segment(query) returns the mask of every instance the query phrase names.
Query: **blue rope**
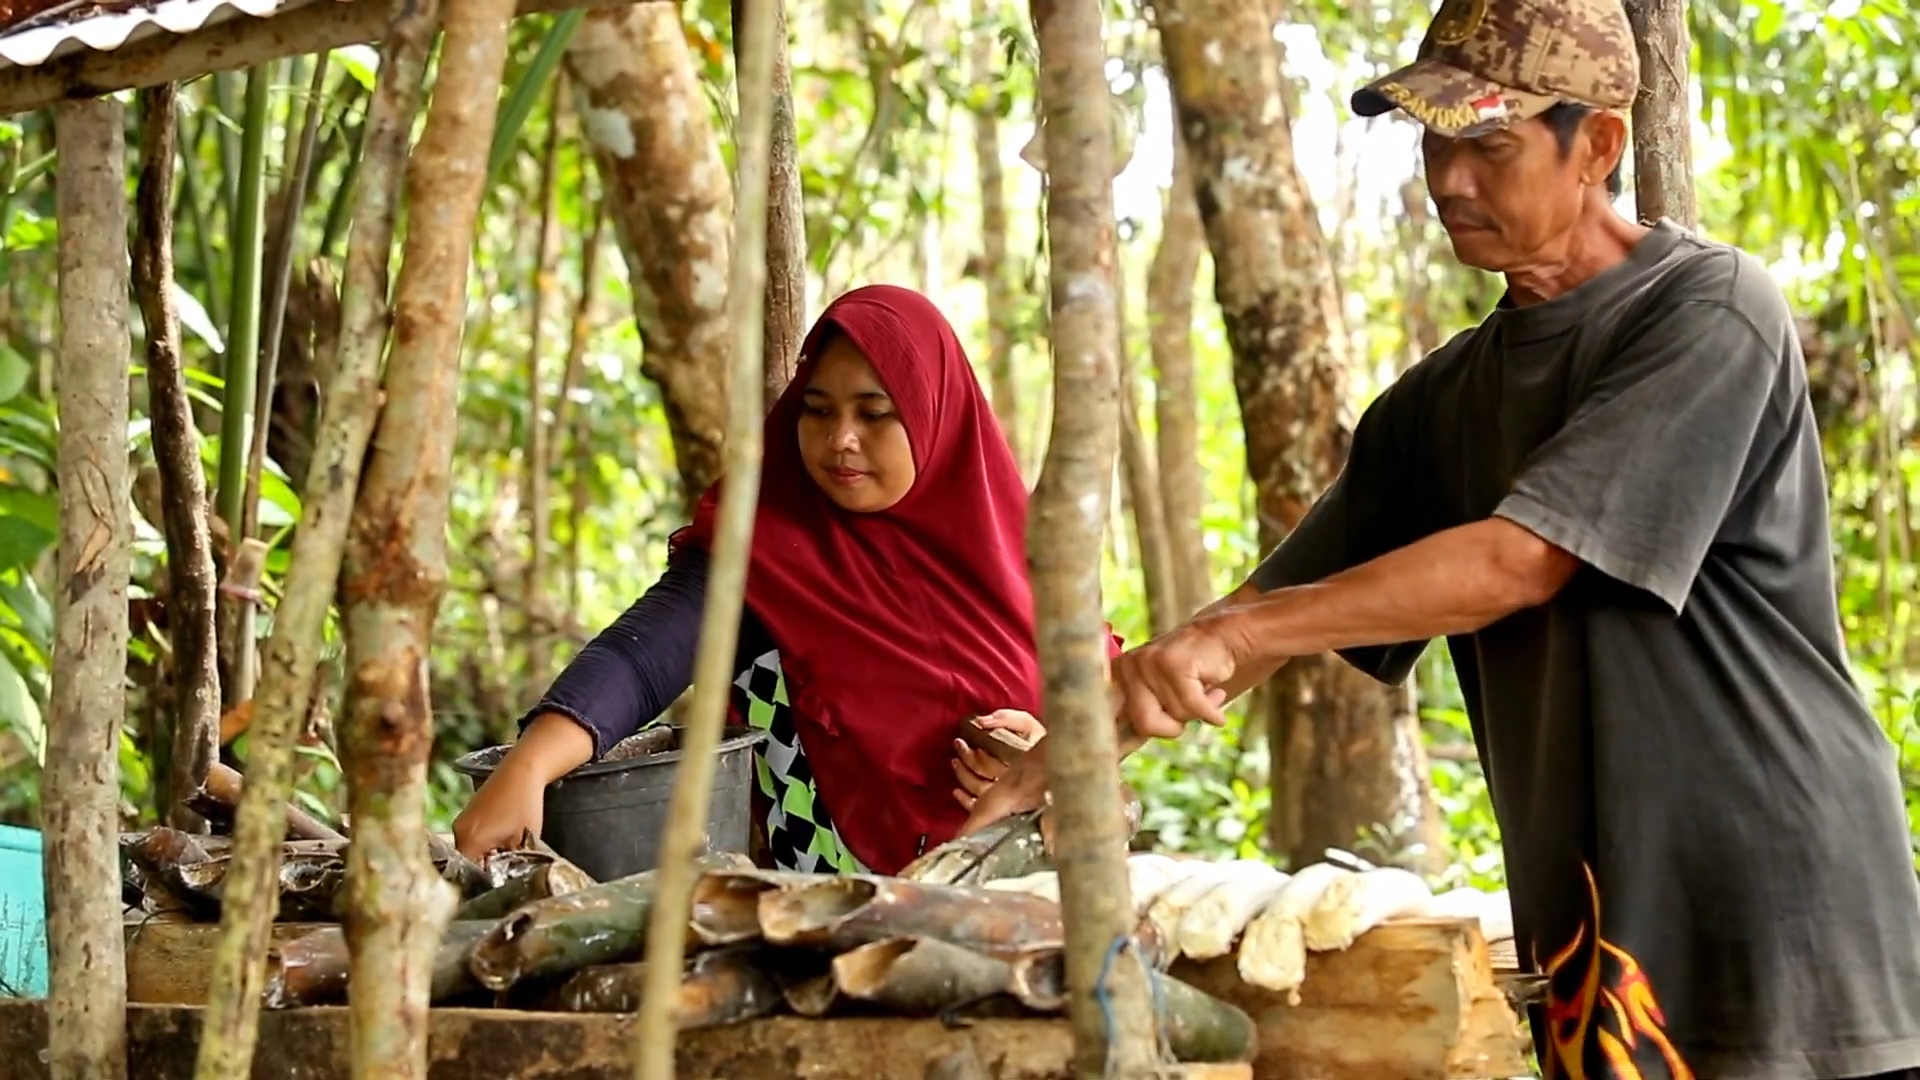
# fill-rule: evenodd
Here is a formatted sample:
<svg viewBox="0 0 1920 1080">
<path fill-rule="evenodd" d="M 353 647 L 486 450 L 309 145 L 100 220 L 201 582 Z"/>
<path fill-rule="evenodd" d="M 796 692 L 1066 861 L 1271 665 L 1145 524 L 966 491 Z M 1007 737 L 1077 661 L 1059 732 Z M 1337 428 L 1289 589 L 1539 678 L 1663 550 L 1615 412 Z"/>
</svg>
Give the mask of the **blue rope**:
<svg viewBox="0 0 1920 1080">
<path fill-rule="evenodd" d="M 1118 1036 L 1109 986 L 1114 963 L 1122 951 L 1131 951 L 1145 974 L 1150 990 L 1160 1053 L 1163 1058 L 1171 1058 L 1171 1053 L 1165 1031 L 1166 1014 L 1163 983 L 1159 974 L 1140 954 L 1136 945 L 1128 934 L 1115 935 L 1105 953 L 1101 969 L 1093 988 L 1096 1002 L 1100 1007 L 1107 1034 L 1107 1057 L 1109 1073 L 1113 1064 Z"/>
</svg>

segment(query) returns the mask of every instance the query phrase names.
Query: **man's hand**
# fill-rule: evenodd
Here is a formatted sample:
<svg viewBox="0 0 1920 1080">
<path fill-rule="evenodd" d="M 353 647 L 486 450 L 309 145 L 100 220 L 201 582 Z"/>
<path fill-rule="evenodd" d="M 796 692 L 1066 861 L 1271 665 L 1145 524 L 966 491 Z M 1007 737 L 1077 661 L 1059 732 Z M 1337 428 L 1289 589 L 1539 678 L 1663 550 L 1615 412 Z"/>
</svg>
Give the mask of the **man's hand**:
<svg viewBox="0 0 1920 1080">
<path fill-rule="evenodd" d="M 1113 663 L 1112 676 L 1116 692 L 1118 722 L 1139 735 L 1174 739 L 1182 734 L 1187 722 L 1198 719 L 1220 727 L 1226 722 L 1224 707 L 1229 698 L 1228 686 L 1241 664 L 1224 612 L 1216 611 L 1197 616 L 1190 622 L 1123 655 Z"/>
</svg>

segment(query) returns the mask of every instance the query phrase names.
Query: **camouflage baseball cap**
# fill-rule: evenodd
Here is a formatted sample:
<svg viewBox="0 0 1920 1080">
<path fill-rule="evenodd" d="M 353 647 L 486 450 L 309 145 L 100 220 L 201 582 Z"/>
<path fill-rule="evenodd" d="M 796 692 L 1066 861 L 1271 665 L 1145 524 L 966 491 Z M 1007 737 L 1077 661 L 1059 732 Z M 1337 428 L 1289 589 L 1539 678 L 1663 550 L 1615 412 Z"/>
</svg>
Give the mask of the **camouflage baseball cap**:
<svg viewBox="0 0 1920 1080">
<path fill-rule="evenodd" d="M 1360 116 L 1376 116 L 1398 107 L 1432 131 L 1448 137 L 1475 137 L 1539 115 L 1558 102 L 1572 102 L 1598 108 L 1629 109 L 1639 85 L 1638 58 L 1631 26 L 1621 0 L 1444 0 L 1422 43 L 1416 62 L 1381 78 L 1352 95 L 1352 107 Z"/>
</svg>

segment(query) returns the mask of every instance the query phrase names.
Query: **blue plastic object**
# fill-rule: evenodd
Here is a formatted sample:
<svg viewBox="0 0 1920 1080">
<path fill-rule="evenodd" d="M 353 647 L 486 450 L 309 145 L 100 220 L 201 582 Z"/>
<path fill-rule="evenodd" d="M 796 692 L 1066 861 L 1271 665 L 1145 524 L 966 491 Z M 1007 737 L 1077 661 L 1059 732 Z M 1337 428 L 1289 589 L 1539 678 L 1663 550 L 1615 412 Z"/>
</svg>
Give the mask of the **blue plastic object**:
<svg viewBox="0 0 1920 1080">
<path fill-rule="evenodd" d="M 44 902 L 41 833 L 0 824 L 0 997 L 44 997 L 47 992 L 47 951 L 45 906 Z"/>
</svg>

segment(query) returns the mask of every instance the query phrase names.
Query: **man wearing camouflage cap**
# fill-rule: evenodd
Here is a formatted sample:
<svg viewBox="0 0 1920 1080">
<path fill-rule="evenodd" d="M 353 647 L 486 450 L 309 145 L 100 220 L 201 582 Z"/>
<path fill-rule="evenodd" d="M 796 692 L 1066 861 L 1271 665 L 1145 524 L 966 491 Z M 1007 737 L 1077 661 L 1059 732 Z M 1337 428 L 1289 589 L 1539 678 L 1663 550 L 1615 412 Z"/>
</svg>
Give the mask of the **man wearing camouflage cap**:
<svg viewBox="0 0 1920 1080">
<path fill-rule="evenodd" d="M 1503 835 L 1519 946 L 1549 984 L 1531 1019 L 1547 1077 L 1809 1080 L 1920 1075 L 1920 896 L 1893 752 L 1850 678 L 1836 605 L 1822 458 L 1791 313 L 1761 263 L 1664 222 L 1640 226 L 1612 210 L 1638 76 L 1633 37 L 1618 0 L 1446 0 L 1415 62 L 1353 95 L 1363 116 L 1401 109 L 1423 125 L 1427 185 L 1460 261 L 1505 276 L 1509 291 L 1491 315 L 1414 366 L 1365 411 L 1343 474 L 1249 581 L 1181 627 L 1115 660 L 1125 747 L 1179 734 L 1190 719 L 1223 723 L 1223 703 L 1270 676 L 1287 658 L 1332 650 L 1386 683 L 1402 682 L 1431 638 L 1448 639 Z M 968 829 L 1039 800 L 1044 783 L 1037 750 L 981 797 Z"/>
</svg>

